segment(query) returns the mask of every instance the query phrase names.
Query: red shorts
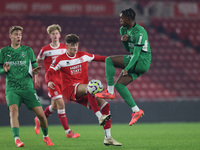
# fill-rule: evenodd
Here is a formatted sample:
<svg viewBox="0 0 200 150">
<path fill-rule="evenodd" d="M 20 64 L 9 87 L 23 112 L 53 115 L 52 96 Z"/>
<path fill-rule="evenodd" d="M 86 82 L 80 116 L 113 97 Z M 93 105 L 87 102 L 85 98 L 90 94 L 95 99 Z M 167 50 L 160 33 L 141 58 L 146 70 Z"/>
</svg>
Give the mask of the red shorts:
<svg viewBox="0 0 200 150">
<path fill-rule="evenodd" d="M 52 100 L 55 100 L 59 98 L 62 98 L 62 91 L 61 84 L 57 84 L 53 87 L 56 89 L 52 89 L 48 88 L 48 92 L 49 90 L 48 95 Z"/>
<path fill-rule="evenodd" d="M 72 101 L 76 102 L 90 109 L 90 107 L 88 101 L 88 97 L 87 95 L 82 97 L 83 98 L 77 99 L 75 98 L 78 86 L 80 83 L 74 83 L 73 85 L 69 85 L 68 87 L 64 89 L 62 94 L 63 94 L 66 99 Z"/>
</svg>

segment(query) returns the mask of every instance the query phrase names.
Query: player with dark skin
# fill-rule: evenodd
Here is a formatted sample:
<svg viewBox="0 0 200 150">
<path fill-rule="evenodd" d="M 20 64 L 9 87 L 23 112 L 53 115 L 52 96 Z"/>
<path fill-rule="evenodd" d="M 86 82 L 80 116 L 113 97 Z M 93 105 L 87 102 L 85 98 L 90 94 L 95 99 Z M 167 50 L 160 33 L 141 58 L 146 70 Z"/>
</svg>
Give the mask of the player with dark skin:
<svg viewBox="0 0 200 150">
<path fill-rule="evenodd" d="M 129 8 L 129 9 L 122 10 L 120 14 L 120 24 L 122 25 L 120 29 L 121 41 L 124 47 L 129 53 L 130 51 L 130 55 L 123 55 L 113 56 L 107 57 L 105 63 L 107 85 L 107 90 L 106 90 L 101 93 L 97 93 L 96 96 L 100 98 L 114 99 L 115 98 L 114 89 L 115 88 L 131 109 L 133 113 L 132 114 L 132 118 L 129 124 L 129 126 L 137 122 L 138 119 L 144 115 L 144 114 L 143 110 L 139 109 L 126 86 L 143 74 L 148 71 L 149 68 L 151 63 L 151 51 L 146 30 L 142 27 L 136 23 L 135 18 L 136 15 L 133 9 Z M 115 67 L 123 69 L 117 80 L 115 84 L 114 85 Z"/>
</svg>

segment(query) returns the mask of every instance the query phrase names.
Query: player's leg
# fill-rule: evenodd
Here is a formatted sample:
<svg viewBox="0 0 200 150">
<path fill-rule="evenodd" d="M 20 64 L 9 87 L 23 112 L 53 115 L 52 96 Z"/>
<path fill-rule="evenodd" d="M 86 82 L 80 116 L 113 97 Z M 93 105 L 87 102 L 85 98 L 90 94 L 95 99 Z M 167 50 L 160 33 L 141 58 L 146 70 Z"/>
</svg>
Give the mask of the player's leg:
<svg viewBox="0 0 200 150">
<path fill-rule="evenodd" d="M 55 101 L 54 100 L 62 98 L 62 94 L 60 88 L 60 87 L 61 86 L 57 85 L 56 84 L 55 89 L 52 89 L 48 88 L 48 95 L 51 99 L 51 105 L 50 105 L 46 108 L 44 112 L 46 117 L 48 118 L 56 109 L 57 111 L 57 105 Z"/>
<path fill-rule="evenodd" d="M 59 98 L 59 99 L 54 100 L 57 106 L 57 111 L 59 119 L 65 131 L 67 137 L 70 138 L 77 138 L 81 135 L 80 134 L 73 132 L 69 127 L 66 114 L 65 111 L 65 104 L 63 98 Z"/>
<path fill-rule="evenodd" d="M 44 111 L 46 118 L 48 118 L 56 109 L 57 111 L 57 105 L 55 101 L 53 100 L 57 99 L 62 98 L 62 95 L 60 89 L 58 85 L 57 86 L 56 84 L 55 89 L 52 89 L 48 88 L 48 95 L 51 99 L 51 105 L 47 106 Z M 40 131 L 40 123 L 38 118 L 36 117 L 34 118 L 35 126 L 35 133 L 38 135 Z"/>
<path fill-rule="evenodd" d="M 46 144 L 48 146 L 52 146 L 54 145 L 50 139 L 48 135 L 48 126 L 47 119 L 41 106 L 36 106 L 38 107 L 33 107 L 32 109 L 33 111 L 36 115 L 40 121 L 40 125 L 43 133 L 43 140 Z"/>
<path fill-rule="evenodd" d="M 76 99 L 79 99 L 85 96 L 86 95 L 87 95 L 88 101 L 89 104 L 91 108 L 97 117 L 99 121 L 100 126 L 101 125 L 104 125 L 106 120 L 109 120 L 111 116 L 110 114 L 108 115 L 102 115 L 102 113 L 100 111 L 95 95 L 90 94 L 87 90 L 87 84 L 79 84 L 77 87 L 76 93 L 75 97 L 76 95 Z"/>
<path fill-rule="evenodd" d="M 132 114 L 132 118 L 129 124 L 130 126 L 135 123 L 137 122 L 137 120 L 145 113 L 140 109 L 139 109 L 126 86 L 131 82 L 138 78 L 140 75 L 144 73 L 148 70 L 149 66 L 143 64 L 143 61 L 138 61 L 134 67 L 128 72 L 129 74 L 125 76 L 123 76 L 123 73 L 121 73 L 115 85 L 115 88 L 121 96 L 129 106 L 131 109 L 133 113 Z M 128 64 L 128 59 L 127 62 L 126 64 Z"/>
<path fill-rule="evenodd" d="M 47 144 L 45 145 L 50 146 L 54 145 L 51 141 L 48 135 L 48 126 L 47 119 L 44 113 L 42 106 L 38 97 L 35 90 L 33 89 L 28 90 L 30 89 L 26 90 L 22 92 L 21 93 L 21 94 L 23 98 L 23 102 L 29 110 L 32 110 L 36 115 L 39 119 L 40 123 L 40 126 L 42 130 L 43 134 L 43 141 Z"/>
<path fill-rule="evenodd" d="M 111 119 L 110 119 L 106 121 L 105 120 L 105 125 L 103 127 L 105 135 L 104 142 L 104 144 L 108 146 L 108 145 L 121 146 L 122 144 L 113 139 L 111 135 Z M 109 115 L 110 113 L 110 104 L 103 99 L 99 98 L 97 98 L 97 100 L 100 110 L 103 116 L 104 115 Z"/>
<path fill-rule="evenodd" d="M 119 55 L 121 56 L 111 56 L 106 58 L 105 63 L 106 76 L 107 86 L 107 90 L 105 90 L 101 93 L 97 93 L 96 96 L 100 98 L 104 98 L 113 99 L 115 98 L 114 89 L 114 81 L 115 71 L 115 67 L 124 69 L 125 67 L 124 62 L 123 55 Z"/>
<path fill-rule="evenodd" d="M 19 126 L 18 115 L 19 117 L 18 112 L 18 106 L 15 104 L 13 104 L 9 106 L 10 118 L 10 123 L 12 130 L 13 135 L 15 139 L 15 144 L 16 142 L 17 147 L 23 147 L 24 145 L 23 141 L 22 143 L 19 137 Z"/>
<path fill-rule="evenodd" d="M 18 121 L 19 113 L 19 106 L 21 105 L 22 101 L 22 100 L 19 94 L 17 93 L 19 92 L 14 91 L 10 92 L 12 91 L 6 91 L 6 99 L 7 105 L 9 109 L 10 120 L 10 124 L 12 131 L 14 137 L 15 143 L 17 146 L 18 147 L 23 147 L 24 145 L 23 141 L 22 143 L 19 136 L 19 119 Z"/>
</svg>

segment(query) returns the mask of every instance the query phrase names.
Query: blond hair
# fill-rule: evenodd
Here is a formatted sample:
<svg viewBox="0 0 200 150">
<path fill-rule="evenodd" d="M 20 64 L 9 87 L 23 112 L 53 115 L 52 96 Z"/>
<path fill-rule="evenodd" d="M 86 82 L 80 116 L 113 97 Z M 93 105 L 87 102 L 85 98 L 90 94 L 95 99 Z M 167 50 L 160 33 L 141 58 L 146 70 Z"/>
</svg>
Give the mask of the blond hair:
<svg viewBox="0 0 200 150">
<path fill-rule="evenodd" d="M 50 33 L 56 30 L 58 30 L 61 34 L 61 29 L 60 25 L 56 24 L 53 24 L 47 27 L 47 33 L 50 34 L 52 34 Z"/>
<path fill-rule="evenodd" d="M 10 34 L 11 34 L 16 30 L 20 30 L 22 32 L 23 31 L 23 27 L 19 26 L 12 26 L 11 28 L 10 26 L 9 33 Z"/>
</svg>

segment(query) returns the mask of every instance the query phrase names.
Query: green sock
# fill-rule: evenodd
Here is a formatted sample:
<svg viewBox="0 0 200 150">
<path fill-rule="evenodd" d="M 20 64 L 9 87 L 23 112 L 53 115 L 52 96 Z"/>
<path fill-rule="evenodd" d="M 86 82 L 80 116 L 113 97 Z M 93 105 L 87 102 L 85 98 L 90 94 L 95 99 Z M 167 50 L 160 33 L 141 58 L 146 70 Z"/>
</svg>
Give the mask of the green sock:
<svg viewBox="0 0 200 150">
<path fill-rule="evenodd" d="M 14 127 L 13 126 L 12 131 L 14 137 L 19 137 L 19 128 L 18 127 Z"/>
<path fill-rule="evenodd" d="M 126 86 L 118 83 L 116 83 L 115 86 L 115 88 L 121 96 L 125 101 L 131 108 L 135 106 L 136 106 L 136 104 L 131 95 L 129 91 Z"/>
<path fill-rule="evenodd" d="M 113 63 L 111 59 L 109 58 L 111 57 L 107 57 L 105 61 L 105 65 L 106 75 L 107 85 L 111 86 L 114 85 L 114 80 L 115 72 L 115 68 Z"/>
<path fill-rule="evenodd" d="M 48 135 L 48 127 L 46 128 L 42 128 L 43 135 L 46 136 Z"/>
</svg>

